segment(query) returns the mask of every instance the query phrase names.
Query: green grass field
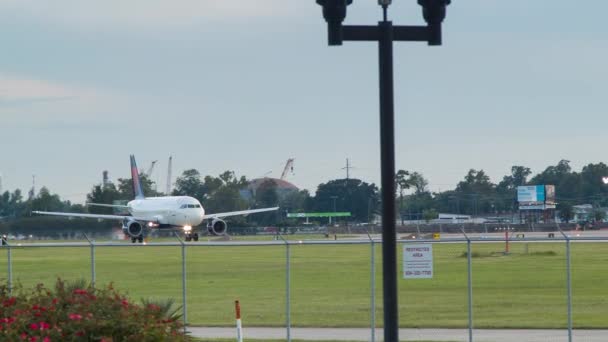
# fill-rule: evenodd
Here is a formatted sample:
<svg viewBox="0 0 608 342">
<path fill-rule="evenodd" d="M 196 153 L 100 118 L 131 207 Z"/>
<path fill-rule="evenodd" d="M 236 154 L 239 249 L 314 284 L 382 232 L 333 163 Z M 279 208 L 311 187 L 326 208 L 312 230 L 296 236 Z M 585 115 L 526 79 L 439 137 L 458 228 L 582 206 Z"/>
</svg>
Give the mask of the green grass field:
<svg viewBox="0 0 608 342">
<path fill-rule="evenodd" d="M 512 255 L 502 256 L 503 244 L 473 244 L 474 324 L 475 328 L 564 328 L 567 322 L 565 245 L 561 243 L 529 243 L 527 254 L 522 243 L 511 245 Z M 285 326 L 285 246 L 233 247 L 204 246 L 187 248 L 187 308 L 189 323 L 195 325 L 233 326 L 234 300 L 240 299 L 244 323 L 248 326 Z M 291 317 L 293 326 L 308 327 L 368 327 L 370 322 L 370 245 L 292 245 L 291 250 Z M 400 325 L 404 327 L 433 327 L 454 328 L 467 326 L 467 270 L 464 244 L 434 244 L 435 274 L 434 279 L 399 280 L 399 295 Z M 181 247 L 132 246 L 126 247 L 96 247 L 97 284 L 113 282 L 117 288 L 126 290 L 131 297 L 174 298 L 181 303 Z M 608 302 L 608 243 L 572 243 L 573 304 L 574 326 L 578 328 L 607 328 Z M 90 278 L 90 249 L 73 247 L 13 248 L 13 278 L 27 286 L 37 283 L 52 284 L 57 276 L 65 279 Z M 381 246 L 376 244 L 376 320 L 379 327 L 382 322 Z M 6 252 L 0 249 L 1 278 L 6 279 Z"/>
</svg>

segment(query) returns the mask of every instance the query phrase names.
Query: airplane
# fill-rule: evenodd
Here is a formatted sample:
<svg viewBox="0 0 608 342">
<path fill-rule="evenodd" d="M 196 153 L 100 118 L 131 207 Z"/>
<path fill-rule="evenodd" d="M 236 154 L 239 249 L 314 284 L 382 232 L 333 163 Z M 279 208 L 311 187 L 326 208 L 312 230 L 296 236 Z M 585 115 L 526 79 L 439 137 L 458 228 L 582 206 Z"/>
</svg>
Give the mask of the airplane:
<svg viewBox="0 0 608 342">
<path fill-rule="evenodd" d="M 132 243 L 142 243 L 147 230 L 157 228 L 182 229 L 185 235 L 185 241 L 198 241 L 199 235 L 192 229 L 206 220 L 208 233 L 212 235 L 226 235 L 228 226 L 222 218 L 278 210 L 278 207 L 256 209 L 210 214 L 205 214 L 205 210 L 199 201 L 195 198 L 187 196 L 145 197 L 134 155 L 130 155 L 130 159 L 133 188 L 135 199 L 124 205 L 118 205 L 95 203 L 88 203 L 88 205 L 126 209 L 129 215 L 109 215 L 38 211 L 33 211 L 32 214 L 103 219 L 113 219 L 122 221 L 122 229 L 124 234 L 130 237 Z"/>
</svg>

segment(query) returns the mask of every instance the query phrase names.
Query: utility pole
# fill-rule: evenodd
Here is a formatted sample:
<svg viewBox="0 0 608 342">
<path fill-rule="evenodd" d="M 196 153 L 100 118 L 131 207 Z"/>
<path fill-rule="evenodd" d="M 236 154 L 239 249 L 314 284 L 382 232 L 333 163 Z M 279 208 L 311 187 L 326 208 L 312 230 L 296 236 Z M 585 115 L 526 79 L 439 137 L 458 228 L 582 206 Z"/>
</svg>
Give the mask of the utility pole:
<svg viewBox="0 0 608 342">
<path fill-rule="evenodd" d="M 347 157 L 346 162 L 346 166 L 341 170 L 346 170 L 346 179 L 349 180 L 350 178 L 350 169 L 353 169 L 354 167 L 350 165 L 349 159 Z"/>
</svg>

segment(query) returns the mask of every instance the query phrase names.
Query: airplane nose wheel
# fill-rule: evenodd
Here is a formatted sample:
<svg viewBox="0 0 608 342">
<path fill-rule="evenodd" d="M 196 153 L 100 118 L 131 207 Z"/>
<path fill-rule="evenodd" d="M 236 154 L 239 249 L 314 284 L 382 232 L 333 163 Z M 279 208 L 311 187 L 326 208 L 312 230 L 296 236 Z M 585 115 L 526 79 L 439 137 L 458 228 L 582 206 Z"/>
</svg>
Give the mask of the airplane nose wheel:
<svg viewBox="0 0 608 342">
<path fill-rule="evenodd" d="M 136 237 L 132 237 L 131 240 L 132 243 L 136 243 L 137 239 Z"/>
<path fill-rule="evenodd" d="M 185 240 L 186 242 L 190 242 L 192 239 L 192 235 L 188 233 L 188 234 L 185 235 Z"/>
<path fill-rule="evenodd" d="M 199 236 L 198 233 L 194 233 L 196 234 L 193 234 L 193 239 L 194 241 L 198 241 L 199 240 Z"/>
</svg>

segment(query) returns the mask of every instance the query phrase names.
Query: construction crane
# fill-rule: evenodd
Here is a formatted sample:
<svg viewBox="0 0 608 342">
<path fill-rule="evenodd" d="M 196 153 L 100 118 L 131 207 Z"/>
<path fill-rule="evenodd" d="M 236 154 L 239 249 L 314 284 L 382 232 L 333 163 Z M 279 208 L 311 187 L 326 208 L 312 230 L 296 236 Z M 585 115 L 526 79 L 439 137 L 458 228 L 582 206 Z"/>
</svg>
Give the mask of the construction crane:
<svg viewBox="0 0 608 342">
<path fill-rule="evenodd" d="M 151 162 L 151 164 L 145 174 L 148 178 L 150 178 L 155 166 L 157 162 L 157 160 L 155 160 Z"/>
<path fill-rule="evenodd" d="M 166 193 L 165 191 L 166 196 L 170 196 L 171 195 L 172 185 L 172 156 L 170 155 L 168 163 L 167 179 L 166 184 Z"/>
<path fill-rule="evenodd" d="M 287 161 L 280 178 L 281 180 L 285 180 L 287 176 L 287 175 L 290 171 L 292 175 L 293 174 L 294 158 L 289 158 Z"/>
</svg>

